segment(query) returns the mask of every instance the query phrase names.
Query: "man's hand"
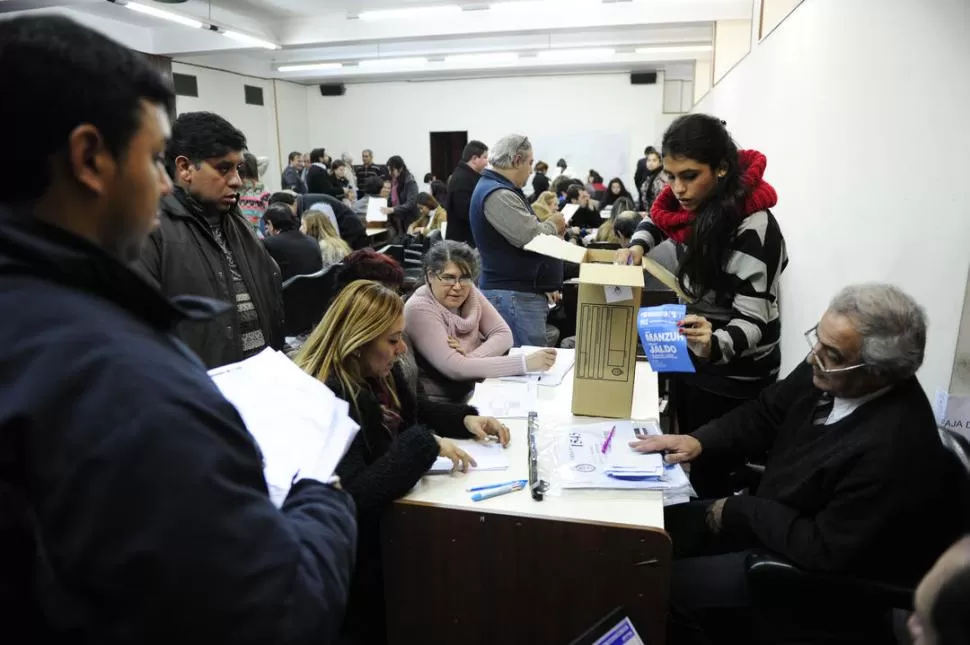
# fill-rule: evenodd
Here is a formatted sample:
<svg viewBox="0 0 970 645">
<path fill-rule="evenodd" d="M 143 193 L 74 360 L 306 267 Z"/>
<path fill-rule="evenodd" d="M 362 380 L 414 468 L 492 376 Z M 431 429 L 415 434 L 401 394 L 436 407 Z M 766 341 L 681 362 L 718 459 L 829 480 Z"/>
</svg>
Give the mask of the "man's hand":
<svg viewBox="0 0 970 645">
<path fill-rule="evenodd" d="M 711 352 L 712 334 L 712 325 L 704 316 L 688 315 L 679 323 L 681 332 L 686 339 L 690 350 L 697 356 L 703 358 L 709 357 Z"/>
<path fill-rule="evenodd" d="M 727 498 L 721 498 L 712 503 L 707 510 L 707 515 L 706 519 L 708 527 L 712 533 L 716 535 L 721 531 L 723 524 L 723 511 Z"/>
<path fill-rule="evenodd" d="M 475 416 L 469 415 L 464 418 L 464 423 L 467 430 L 474 435 L 477 440 L 483 441 L 487 440 L 489 436 L 493 436 L 500 442 L 503 447 L 507 446 L 510 440 L 509 428 L 493 417 Z"/>
<path fill-rule="evenodd" d="M 626 265 L 624 264 L 640 265 L 644 254 L 644 248 L 638 244 L 632 244 L 629 248 L 617 250 L 614 262 L 617 264 Z"/>
<path fill-rule="evenodd" d="M 564 218 L 561 213 L 557 212 L 551 215 L 546 221 L 553 222 L 556 227 L 558 234 L 562 236 L 566 228 L 566 222 Z"/>
<path fill-rule="evenodd" d="M 662 452 L 666 463 L 673 464 L 689 462 L 697 458 L 703 450 L 701 443 L 691 435 L 657 435 L 634 441 L 629 444 L 636 452 L 647 453 Z"/>
</svg>

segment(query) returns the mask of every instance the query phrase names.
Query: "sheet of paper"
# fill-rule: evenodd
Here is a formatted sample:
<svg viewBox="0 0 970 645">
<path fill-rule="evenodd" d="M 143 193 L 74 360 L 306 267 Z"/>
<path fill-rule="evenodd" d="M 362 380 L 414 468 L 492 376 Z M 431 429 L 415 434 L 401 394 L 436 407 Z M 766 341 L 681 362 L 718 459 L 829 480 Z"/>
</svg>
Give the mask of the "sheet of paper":
<svg viewBox="0 0 970 645">
<path fill-rule="evenodd" d="M 469 470 L 480 471 L 489 471 L 506 470 L 511 466 L 507 450 L 497 443 L 491 442 L 483 442 L 471 440 L 453 440 L 457 445 L 476 461 L 477 465 Z M 438 457 L 428 472 L 433 474 L 451 472 L 454 465 L 450 459 L 443 457 Z"/>
<path fill-rule="evenodd" d="M 604 291 L 605 299 L 608 304 L 624 301 L 633 300 L 633 293 L 632 288 L 628 286 L 612 285 L 604 285 Z"/>
<path fill-rule="evenodd" d="M 528 417 L 528 413 L 536 408 L 536 389 L 534 384 L 539 379 L 535 379 L 533 384 L 496 381 L 487 381 L 476 384 L 474 392 L 469 404 L 478 409 L 480 415 L 496 417 L 500 419 L 519 418 L 524 419 Z"/>
<path fill-rule="evenodd" d="M 387 222 L 387 216 L 381 212 L 381 208 L 387 207 L 387 200 L 383 198 L 370 197 L 368 201 L 366 216 L 366 221 L 371 222 Z"/>
<path fill-rule="evenodd" d="M 575 263 L 582 263 L 586 255 L 586 248 L 569 243 L 558 237 L 551 235 L 543 234 L 536 237 L 523 247 L 529 251 L 555 258 L 564 260 Z"/>
<path fill-rule="evenodd" d="M 581 207 L 577 204 L 567 204 L 561 209 L 561 213 L 566 221 L 570 222 L 573 216 L 578 210 Z"/>
<path fill-rule="evenodd" d="M 557 386 L 562 383 L 575 364 L 575 349 L 562 349 L 557 349 L 556 360 L 552 368 L 545 372 L 537 372 L 519 376 L 504 377 L 500 380 L 512 382 L 531 382 L 547 386 Z M 509 355 L 528 355 L 543 348 L 532 346 L 523 346 L 517 348 L 513 348 L 509 351 Z"/>
<path fill-rule="evenodd" d="M 360 428 L 349 416 L 349 406 L 318 380 L 307 375 L 281 353 L 268 349 L 249 359 L 212 370 L 208 373 L 225 398 L 235 406 L 248 430 L 255 440 L 263 456 L 264 472 L 272 501 L 280 507 L 294 482 L 304 478 L 326 481 L 333 476 L 334 471 Z"/>
</svg>

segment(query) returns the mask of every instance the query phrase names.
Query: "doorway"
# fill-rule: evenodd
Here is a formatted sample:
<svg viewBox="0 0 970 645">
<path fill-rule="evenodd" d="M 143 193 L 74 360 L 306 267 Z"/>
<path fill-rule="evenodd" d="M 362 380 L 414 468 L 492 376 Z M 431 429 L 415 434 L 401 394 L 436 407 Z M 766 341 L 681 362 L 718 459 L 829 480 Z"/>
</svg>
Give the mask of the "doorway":
<svg viewBox="0 0 970 645">
<path fill-rule="evenodd" d="M 462 153 L 468 141 L 468 131 L 450 131 L 448 132 L 430 132 L 430 146 L 431 172 L 440 180 L 447 183 L 448 178 L 460 161 Z"/>
</svg>

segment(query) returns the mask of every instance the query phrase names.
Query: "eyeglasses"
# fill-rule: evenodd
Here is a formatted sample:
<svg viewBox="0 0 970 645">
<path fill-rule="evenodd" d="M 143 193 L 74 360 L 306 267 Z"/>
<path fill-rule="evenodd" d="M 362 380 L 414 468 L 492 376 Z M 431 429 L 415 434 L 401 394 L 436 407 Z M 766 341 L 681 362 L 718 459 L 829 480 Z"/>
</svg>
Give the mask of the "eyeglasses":
<svg viewBox="0 0 970 645">
<path fill-rule="evenodd" d="M 821 372 L 825 374 L 832 374 L 849 372 L 860 368 L 865 367 L 865 363 L 861 363 L 845 367 L 829 368 L 825 367 L 821 358 L 814 349 L 819 346 L 820 342 L 817 333 L 817 325 L 805 332 L 805 336 L 810 348 L 810 353 L 816 365 Z"/>
<path fill-rule="evenodd" d="M 471 286 L 474 282 L 473 277 L 465 275 L 459 277 L 449 274 L 442 274 L 434 273 L 435 277 L 444 285 L 449 287 L 453 287 L 459 284 L 463 287 Z"/>
</svg>

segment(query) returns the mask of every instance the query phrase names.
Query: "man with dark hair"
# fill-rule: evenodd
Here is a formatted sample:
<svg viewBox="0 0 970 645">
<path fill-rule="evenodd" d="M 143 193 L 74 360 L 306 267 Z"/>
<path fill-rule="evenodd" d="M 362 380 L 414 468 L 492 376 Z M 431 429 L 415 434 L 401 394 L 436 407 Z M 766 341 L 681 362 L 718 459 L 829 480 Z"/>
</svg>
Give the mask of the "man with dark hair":
<svg viewBox="0 0 970 645">
<path fill-rule="evenodd" d="M 321 251 L 317 242 L 299 230 L 296 218 L 288 206 L 279 204 L 268 208 L 263 217 L 266 233 L 263 243 L 269 253 L 279 266 L 283 282 L 296 275 L 307 275 L 319 271 L 323 268 Z"/>
<path fill-rule="evenodd" d="M 644 151 L 644 157 L 638 160 L 635 171 L 634 180 L 634 186 L 638 188 L 641 186 L 646 177 L 649 172 L 647 165 L 647 158 L 652 154 L 657 154 L 657 151 L 651 146 L 647 146 Z"/>
<path fill-rule="evenodd" d="M 152 644 L 198 641 L 234 643 L 331 643 L 343 617 L 356 544 L 354 508 L 348 496 L 332 486 L 307 478 L 295 484 L 281 509 L 269 499 L 259 451 L 235 408 L 224 399 L 199 362 L 172 334 L 176 324 L 212 315 L 225 305 L 200 299 L 171 303 L 129 268 L 150 230 L 158 224 L 158 199 L 173 189 L 163 165 L 173 95 L 166 83 L 141 56 L 64 17 L 45 15 L 0 20 L 0 87 L 17 89 L 0 100 L 0 135 L 18 154 L 0 157 L 0 307 L 11 313 L 0 327 L 0 599 L 5 642 Z"/>
<path fill-rule="evenodd" d="M 447 201 L 447 188 L 445 183 L 437 178 L 433 173 L 426 173 L 423 183 L 428 184 L 430 193 L 440 204 L 444 205 Z"/>
<path fill-rule="evenodd" d="M 966 610 L 970 604 L 970 536 L 964 536 L 941 555 L 932 568 L 923 578 L 916 590 L 914 597 L 914 611 L 908 622 L 913 645 L 964 645 L 970 642 L 970 613 Z"/>
<path fill-rule="evenodd" d="M 283 204 L 289 207 L 294 216 L 296 215 L 296 205 L 299 196 L 291 191 L 279 191 L 270 195 L 268 202 L 268 206 L 271 206 L 275 204 Z"/>
<path fill-rule="evenodd" d="M 367 179 L 366 185 L 362 186 L 363 194 L 354 204 L 353 209 L 356 214 L 365 222 L 370 200 L 373 198 L 385 198 L 382 194 L 384 184 L 384 180 L 380 177 L 376 176 L 372 176 Z"/>
<path fill-rule="evenodd" d="M 334 184 L 331 178 L 329 167 L 326 162 L 326 154 L 324 148 L 316 148 L 311 151 L 310 155 L 311 165 L 307 172 L 307 194 L 326 194 L 334 196 L 342 196 L 343 191 L 341 190 L 335 194 Z"/>
<path fill-rule="evenodd" d="M 362 152 L 362 164 L 353 166 L 358 188 L 362 189 L 370 177 L 388 178 L 389 176 L 386 166 L 373 163 L 373 151 L 365 148 Z"/>
<path fill-rule="evenodd" d="M 302 152 L 293 151 L 288 154 L 288 165 L 282 173 L 281 182 L 282 189 L 287 190 L 292 190 L 298 193 L 305 193 L 307 189 L 303 179 L 304 163 L 304 157 Z"/>
<path fill-rule="evenodd" d="M 474 248 L 476 244 L 472 232 L 469 216 L 469 211 L 473 193 L 484 170 L 488 164 L 488 147 L 480 141 L 472 140 L 464 148 L 461 161 L 449 179 L 447 186 L 447 197 L 444 205 L 448 215 L 448 221 L 446 235 L 447 239 L 466 243 Z"/>
<path fill-rule="evenodd" d="M 283 343 L 282 326 L 283 318 L 280 271 L 242 215 L 237 204 L 241 185 L 239 170 L 246 145 L 245 136 L 221 116 L 208 112 L 191 112 L 180 115 L 174 124 L 166 155 L 168 166 L 175 171 L 175 190 L 161 200 L 161 225 L 151 233 L 142 253 L 139 269 L 168 297 L 191 295 L 207 297 L 231 303 L 234 307 L 217 321 L 182 326 L 179 331 L 184 341 L 211 368 L 239 361 L 256 354 L 268 347 L 279 349 Z"/>
</svg>

